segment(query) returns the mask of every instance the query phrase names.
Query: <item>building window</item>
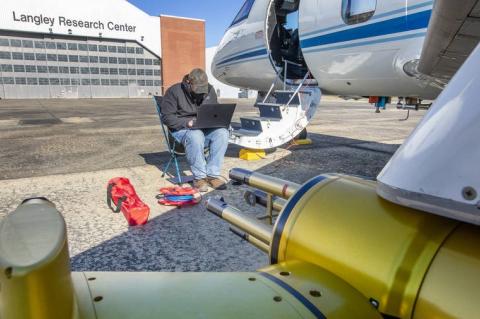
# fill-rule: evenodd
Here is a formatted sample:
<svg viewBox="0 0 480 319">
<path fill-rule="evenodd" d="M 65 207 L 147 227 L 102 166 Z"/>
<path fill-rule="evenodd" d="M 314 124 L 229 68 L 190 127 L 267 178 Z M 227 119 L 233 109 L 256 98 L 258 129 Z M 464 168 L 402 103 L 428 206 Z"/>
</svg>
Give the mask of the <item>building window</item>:
<svg viewBox="0 0 480 319">
<path fill-rule="evenodd" d="M 56 45 L 55 42 L 45 42 L 46 48 L 49 49 L 56 49 Z"/>
<path fill-rule="evenodd" d="M 127 53 L 132 54 L 136 53 L 135 52 L 135 48 L 133 47 L 127 47 Z"/>
<path fill-rule="evenodd" d="M 50 61 L 57 61 L 57 55 L 55 54 L 47 54 L 47 60 Z"/>
<path fill-rule="evenodd" d="M 79 57 L 79 61 L 83 63 L 89 63 L 89 57 L 87 56 L 80 55 Z"/>
<path fill-rule="evenodd" d="M 128 80 L 124 79 L 121 79 L 120 82 L 120 86 L 128 86 Z"/>
<path fill-rule="evenodd" d="M 117 47 L 115 46 L 108 46 L 108 52 L 113 53 L 117 53 Z"/>
<path fill-rule="evenodd" d="M 22 45 L 21 40 L 15 39 L 10 39 L 10 46 L 13 47 L 21 47 Z"/>
<path fill-rule="evenodd" d="M 15 79 L 15 83 L 18 85 L 26 85 L 26 78 L 24 77 L 16 77 Z"/>
<path fill-rule="evenodd" d="M 62 42 L 57 42 L 56 45 L 57 50 L 66 50 L 67 48 L 67 44 Z"/>
<path fill-rule="evenodd" d="M 144 59 L 140 58 L 137 58 L 136 60 L 136 64 L 139 65 L 144 65 L 145 64 Z"/>
<path fill-rule="evenodd" d="M 238 23 L 247 19 L 255 1 L 256 0 L 246 0 L 240 10 L 235 17 L 231 24 L 231 26 L 232 26 Z"/>
<path fill-rule="evenodd" d="M 88 74 L 90 73 L 90 69 L 87 67 L 84 67 L 80 68 L 80 73 L 83 74 Z"/>
<path fill-rule="evenodd" d="M 99 45 L 98 47 L 98 51 L 101 52 L 107 52 L 108 50 L 108 49 L 106 45 Z"/>
<path fill-rule="evenodd" d="M 14 79 L 13 77 L 3 77 L 3 83 L 6 84 L 12 85 L 15 84 Z"/>
<path fill-rule="evenodd" d="M 38 61 L 46 61 L 46 54 L 40 53 L 36 53 L 35 55 L 35 59 Z"/>
<path fill-rule="evenodd" d="M 81 79 L 81 84 L 85 86 L 86 86 L 90 85 L 90 79 Z"/>
<path fill-rule="evenodd" d="M 14 72 L 19 73 L 25 72 L 25 66 L 23 65 L 14 65 Z"/>
<path fill-rule="evenodd" d="M 119 70 L 119 74 L 122 75 L 128 75 L 127 70 L 128 69 L 120 68 Z"/>
<path fill-rule="evenodd" d="M 109 71 L 109 69 L 107 68 L 100 68 L 100 73 L 104 75 L 106 75 L 110 74 Z"/>
<path fill-rule="evenodd" d="M 91 85 L 98 86 L 100 85 L 100 79 L 91 79 Z"/>
<path fill-rule="evenodd" d="M 68 43 L 68 50 L 74 50 L 74 51 L 78 50 L 78 46 L 77 43 Z"/>
<path fill-rule="evenodd" d="M 141 76 L 145 75 L 145 70 L 143 69 L 137 69 L 137 75 L 140 75 L 138 76 L 143 75 Z"/>
<path fill-rule="evenodd" d="M 4 72 L 13 72 L 13 66 L 10 64 L 2 64 L 1 67 L 1 71 Z"/>
<path fill-rule="evenodd" d="M 131 65 L 135 65 L 135 59 L 133 58 L 127 58 L 127 63 Z"/>
<path fill-rule="evenodd" d="M 110 75 L 118 75 L 118 69 L 116 68 L 110 68 Z"/>
<path fill-rule="evenodd" d="M 160 70 L 154 70 L 154 75 L 156 76 L 160 76 Z"/>
<path fill-rule="evenodd" d="M 118 58 L 118 64 L 127 64 L 127 59 L 125 58 Z"/>
<path fill-rule="evenodd" d="M 78 50 L 83 51 L 88 51 L 88 45 L 86 44 L 78 44 Z"/>
<path fill-rule="evenodd" d="M 97 52 L 98 50 L 98 46 L 95 44 L 90 44 L 88 45 L 89 51 L 93 52 Z"/>
<path fill-rule="evenodd" d="M 120 53 L 126 53 L 126 47 L 122 46 L 118 46 L 117 48 L 117 52 Z"/>
<path fill-rule="evenodd" d="M 117 79 L 111 79 L 110 81 L 110 85 L 113 86 L 118 86 L 119 84 L 119 80 Z"/>
<path fill-rule="evenodd" d="M 0 51 L 0 59 L 11 59 L 11 53 L 6 51 Z"/>
<path fill-rule="evenodd" d="M 99 74 L 99 68 L 93 67 L 91 68 L 90 69 L 90 73 L 93 74 Z"/>
<path fill-rule="evenodd" d="M 107 64 L 108 62 L 108 57 L 100 56 L 99 59 L 100 63 Z"/>
<path fill-rule="evenodd" d="M 36 73 L 36 66 L 34 65 L 26 65 L 25 67 L 25 71 L 28 73 Z"/>
<path fill-rule="evenodd" d="M 37 66 L 37 73 L 47 73 L 48 71 L 48 70 L 47 66 Z"/>
<path fill-rule="evenodd" d="M 9 41 L 8 39 L 0 38 L 0 46 L 7 47 L 9 47 Z"/>
<path fill-rule="evenodd" d="M 64 74 L 69 74 L 69 67 L 65 66 L 60 66 L 59 69 L 59 73 Z"/>
<path fill-rule="evenodd" d="M 115 57 L 109 57 L 109 63 L 112 64 L 117 64 L 118 62 L 117 58 Z"/>
<path fill-rule="evenodd" d="M 27 84 L 30 85 L 38 85 L 38 79 L 36 78 L 27 78 Z"/>
<path fill-rule="evenodd" d="M 47 78 L 39 78 L 39 85 L 49 85 L 49 79 Z"/>
<path fill-rule="evenodd" d="M 70 73 L 73 74 L 78 74 L 79 72 L 79 67 L 70 67 Z"/>
<path fill-rule="evenodd" d="M 59 78 L 50 78 L 50 85 L 60 85 L 60 81 Z"/>
<path fill-rule="evenodd" d="M 153 60 L 151 59 L 145 59 L 145 65 L 152 65 L 153 64 Z"/>
<path fill-rule="evenodd" d="M 74 86 L 81 84 L 80 83 L 79 79 L 71 79 L 71 85 Z"/>
<path fill-rule="evenodd" d="M 159 66 L 160 64 L 160 60 L 158 59 L 154 59 L 153 64 Z"/>
<path fill-rule="evenodd" d="M 27 48 L 33 48 L 34 45 L 32 40 L 22 40 L 22 47 Z"/>
<path fill-rule="evenodd" d="M 12 54 L 12 58 L 15 60 L 23 60 L 23 53 L 19 52 L 13 52 Z"/>
<path fill-rule="evenodd" d="M 60 73 L 59 72 L 59 70 L 57 66 L 48 66 L 48 72 L 54 74 Z"/>
<path fill-rule="evenodd" d="M 60 81 L 61 85 L 65 85 L 69 86 L 70 84 L 70 79 L 68 78 L 61 78 Z"/>
<path fill-rule="evenodd" d="M 138 48 L 135 48 L 135 53 L 141 55 L 145 54 L 144 53 L 144 49 L 140 47 L 136 47 Z"/>
<path fill-rule="evenodd" d="M 89 56 L 89 62 L 92 63 L 98 63 L 98 56 Z"/>
<path fill-rule="evenodd" d="M 153 80 L 146 80 L 146 86 L 153 86 Z"/>
<path fill-rule="evenodd" d="M 78 62 L 79 60 L 78 55 L 69 55 L 68 58 L 69 58 L 69 62 Z"/>
<path fill-rule="evenodd" d="M 159 87 L 161 86 L 161 81 L 159 80 L 155 80 L 154 82 L 154 86 Z"/>
<path fill-rule="evenodd" d="M 135 76 L 136 74 L 136 69 L 128 69 L 128 75 Z"/>
<path fill-rule="evenodd" d="M 35 48 L 44 49 L 45 49 L 45 42 L 43 41 L 35 41 L 34 44 Z"/>
<path fill-rule="evenodd" d="M 104 86 L 109 86 L 110 84 L 110 83 L 109 79 L 101 79 L 101 84 Z"/>
<path fill-rule="evenodd" d="M 35 54 L 33 53 L 24 53 L 24 58 L 25 60 L 34 61 L 35 59 Z"/>
<path fill-rule="evenodd" d="M 63 55 L 59 54 L 58 57 L 58 61 L 61 62 L 68 62 L 68 57 L 67 55 Z"/>
<path fill-rule="evenodd" d="M 138 80 L 137 83 L 139 86 L 145 86 L 145 80 Z"/>
<path fill-rule="evenodd" d="M 151 69 L 146 69 L 145 71 L 145 75 L 149 76 L 153 76 L 153 70 Z"/>
<path fill-rule="evenodd" d="M 342 17 L 345 23 L 350 25 L 365 22 L 369 20 L 374 14 L 376 9 L 376 0 L 343 0 L 342 5 Z"/>
</svg>

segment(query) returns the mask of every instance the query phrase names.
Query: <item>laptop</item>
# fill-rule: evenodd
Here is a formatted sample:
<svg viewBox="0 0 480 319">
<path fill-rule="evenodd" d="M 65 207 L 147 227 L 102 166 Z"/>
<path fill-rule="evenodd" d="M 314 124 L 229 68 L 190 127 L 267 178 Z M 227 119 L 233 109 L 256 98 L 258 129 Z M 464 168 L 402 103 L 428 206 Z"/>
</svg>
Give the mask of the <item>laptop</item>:
<svg viewBox="0 0 480 319">
<path fill-rule="evenodd" d="M 237 104 L 203 104 L 198 108 L 196 121 L 192 129 L 224 128 L 228 128 L 231 122 L 236 105 Z"/>
</svg>

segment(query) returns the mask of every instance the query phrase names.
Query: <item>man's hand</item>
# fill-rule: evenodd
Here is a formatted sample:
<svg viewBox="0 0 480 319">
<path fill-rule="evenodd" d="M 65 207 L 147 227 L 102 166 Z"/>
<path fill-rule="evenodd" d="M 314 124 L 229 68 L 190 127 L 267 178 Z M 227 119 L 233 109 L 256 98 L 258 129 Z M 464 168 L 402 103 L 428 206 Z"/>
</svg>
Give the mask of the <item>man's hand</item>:
<svg viewBox="0 0 480 319">
<path fill-rule="evenodd" d="M 194 124 L 194 122 L 195 121 L 191 120 L 187 123 L 187 127 L 190 128 L 192 128 Z"/>
</svg>

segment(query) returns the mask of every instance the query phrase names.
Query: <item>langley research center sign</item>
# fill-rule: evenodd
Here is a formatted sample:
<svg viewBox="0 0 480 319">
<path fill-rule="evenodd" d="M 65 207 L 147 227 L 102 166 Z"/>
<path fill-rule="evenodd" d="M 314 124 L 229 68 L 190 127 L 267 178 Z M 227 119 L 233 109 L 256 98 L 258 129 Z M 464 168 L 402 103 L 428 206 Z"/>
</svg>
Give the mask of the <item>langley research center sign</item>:
<svg viewBox="0 0 480 319">
<path fill-rule="evenodd" d="M 136 31 L 136 26 L 127 24 L 128 23 L 120 24 L 109 21 L 99 21 L 101 20 L 93 21 L 72 19 L 62 16 L 54 17 L 50 17 L 42 14 L 38 15 L 31 15 L 18 13 L 14 11 L 12 13 L 14 21 L 23 23 L 34 24 L 38 26 L 44 25 L 46 26 L 53 27 L 56 25 L 64 27 L 69 27 L 90 29 L 103 30 L 106 28 L 113 31 L 134 32 Z"/>
</svg>

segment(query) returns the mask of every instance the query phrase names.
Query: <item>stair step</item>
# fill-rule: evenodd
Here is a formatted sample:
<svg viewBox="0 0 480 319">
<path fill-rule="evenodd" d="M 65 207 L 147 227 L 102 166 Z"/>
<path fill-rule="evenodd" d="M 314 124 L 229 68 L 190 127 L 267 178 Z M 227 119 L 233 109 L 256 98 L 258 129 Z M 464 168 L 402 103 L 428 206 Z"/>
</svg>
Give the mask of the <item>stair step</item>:
<svg viewBox="0 0 480 319">
<path fill-rule="evenodd" d="M 236 136 L 247 136 L 252 137 L 260 135 L 263 132 L 259 131 L 252 130 L 240 129 L 236 129 L 232 131 L 232 134 Z"/>
<path fill-rule="evenodd" d="M 262 131 L 261 119 L 257 118 L 244 117 L 240 118 L 242 129 L 254 131 L 258 131 L 262 132 L 263 130 Z"/>
<path fill-rule="evenodd" d="M 276 104 L 256 103 L 258 104 L 256 104 L 259 109 L 260 113 L 260 117 L 274 118 L 278 119 L 282 119 L 283 117 L 282 118 L 281 106 Z"/>
<path fill-rule="evenodd" d="M 275 103 L 283 105 L 287 104 L 289 100 L 290 100 L 294 93 L 295 92 L 290 91 L 276 90 L 278 91 L 274 91 L 272 95 L 275 97 Z M 298 93 L 294 98 L 290 104 L 291 105 L 299 105 L 300 103 Z"/>
</svg>

